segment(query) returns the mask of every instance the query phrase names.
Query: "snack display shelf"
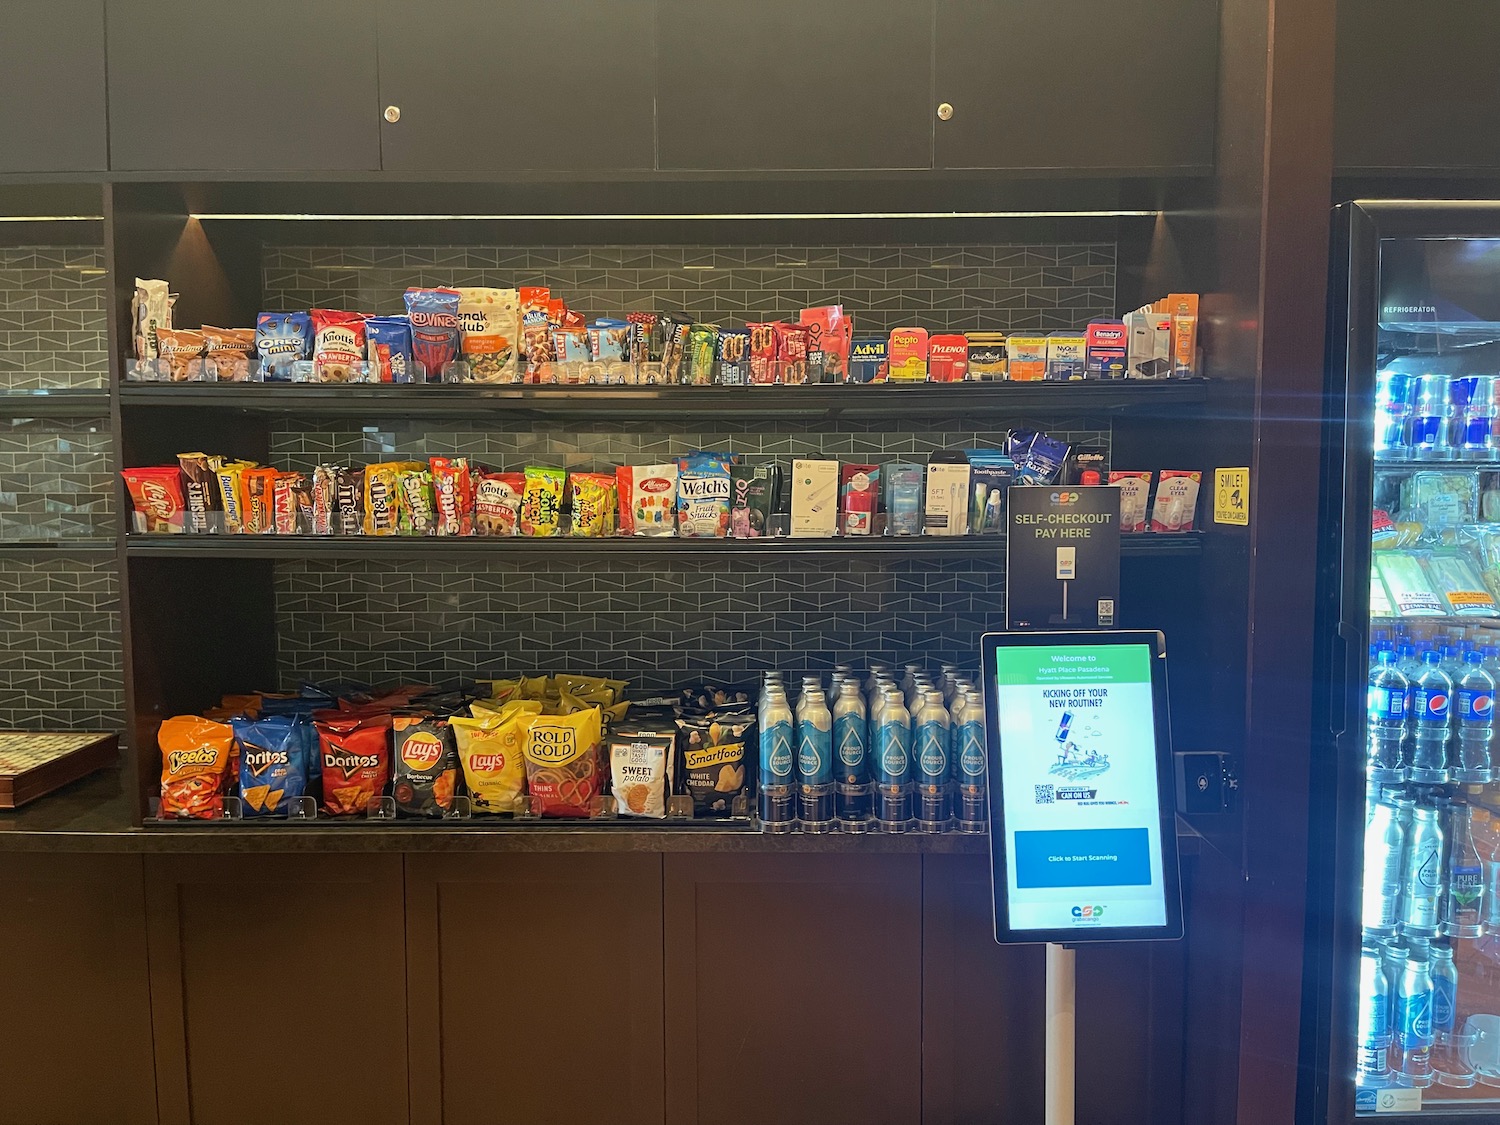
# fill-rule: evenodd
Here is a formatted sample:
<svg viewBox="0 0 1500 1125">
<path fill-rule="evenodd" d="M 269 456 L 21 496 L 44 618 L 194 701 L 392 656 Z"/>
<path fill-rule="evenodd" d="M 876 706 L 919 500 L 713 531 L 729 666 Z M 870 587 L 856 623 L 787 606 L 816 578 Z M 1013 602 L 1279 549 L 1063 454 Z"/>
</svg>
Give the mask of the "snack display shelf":
<svg viewBox="0 0 1500 1125">
<path fill-rule="evenodd" d="M 1004 557 L 1004 536 L 930 537 L 889 537 L 705 539 L 657 537 L 584 538 L 355 536 L 343 537 L 176 534 L 133 534 L 127 537 L 127 554 L 132 557 L 319 559 L 472 557 L 486 555 L 499 559 L 550 557 L 677 557 L 697 559 L 742 556 L 768 557 L 852 555 L 927 558 Z M 1203 532 L 1131 534 L 1121 537 L 1121 554 L 1128 557 L 1192 556 L 1201 553 Z"/>
<path fill-rule="evenodd" d="M 1500 471 L 1500 460 L 1487 459 L 1478 461 L 1434 460 L 1375 460 L 1374 465 L 1375 472 L 1410 472 L 1431 470 L 1464 473 L 1492 471 Z"/>
<path fill-rule="evenodd" d="M 112 539 L 59 539 L 55 540 L 0 540 L 0 556 L 10 557 L 21 556 L 62 556 L 105 555 L 116 551 L 116 542 Z"/>
<path fill-rule="evenodd" d="M 106 416 L 110 409 L 110 395 L 107 389 L 89 390 L 66 390 L 41 389 L 37 390 L 0 390 L 0 419 L 47 417 L 77 417 Z"/>
<path fill-rule="evenodd" d="M 551 417 L 659 418 L 663 415 L 743 418 L 944 416 L 958 414 L 1056 414 L 1188 406 L 1206 402 L 1205 379 L 1152 381 L 1014 382 L 897 385 L 717 386 L 529 386 L 462 384 L 414 385 L 278 383 L 121 383 L 120 400 L 123 407 L 188 407 L 265 414 L 390 417 L 464 417 L 485 413 Z"/>
</svg>

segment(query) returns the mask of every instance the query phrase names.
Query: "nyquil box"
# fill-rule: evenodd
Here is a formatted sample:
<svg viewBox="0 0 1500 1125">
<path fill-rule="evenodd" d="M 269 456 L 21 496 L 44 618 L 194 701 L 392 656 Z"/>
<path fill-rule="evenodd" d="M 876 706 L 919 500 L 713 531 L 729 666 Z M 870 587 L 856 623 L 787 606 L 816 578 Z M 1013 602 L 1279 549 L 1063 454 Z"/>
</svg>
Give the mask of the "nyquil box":
<svg viewBox="0 0 1500 1125">
<path fill-rule="evenodd" d="M 1086 326 L 1085 335 L 1086 346 L 1085 377 L 1089 379 L 1122 379 L 1126 377 L 1126 361 L 1128 345 L 1128 336 L 1125 321 L 1106 318 L 1099 318 L 1090 321 Z"/>
</svg>

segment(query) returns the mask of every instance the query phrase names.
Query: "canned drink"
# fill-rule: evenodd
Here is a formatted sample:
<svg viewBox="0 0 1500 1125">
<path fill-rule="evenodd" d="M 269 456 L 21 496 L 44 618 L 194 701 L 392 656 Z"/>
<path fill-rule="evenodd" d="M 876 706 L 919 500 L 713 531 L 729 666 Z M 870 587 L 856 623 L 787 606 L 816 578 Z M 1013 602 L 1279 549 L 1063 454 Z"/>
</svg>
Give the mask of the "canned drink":
<svg viewBox="0 0 1500 1125">
<path fill-rule="evenodd" d="M 1457 457 L 1469 460 L 1484 460 L 1495 447 L 1493 433 L 1497 420 L 1496 398 L 1497 378 L 1493 375 L 1468 375 L 1454 378 L 1451 383 L 1450 398 L 1453 409 L 1453 446 Z"/>
<path fill-rule="evenodd" d="M 1409 431 L 1414 403 L 1415 380 L 1410 374 L 1386 370 L 1376 374 L 1374 446 L 1375 459 L 1404 459 L 1409 449 Z"/>
<path fill-rule="evenodd" d="M 1450 430 L 1452 411 L 1450 377 L 1439 374 L 1425 374 L 1417 377 L 1409 439 L 1410 456 L 1420 460 L 1449 460 L 1452 452 Z"/>
</svg>

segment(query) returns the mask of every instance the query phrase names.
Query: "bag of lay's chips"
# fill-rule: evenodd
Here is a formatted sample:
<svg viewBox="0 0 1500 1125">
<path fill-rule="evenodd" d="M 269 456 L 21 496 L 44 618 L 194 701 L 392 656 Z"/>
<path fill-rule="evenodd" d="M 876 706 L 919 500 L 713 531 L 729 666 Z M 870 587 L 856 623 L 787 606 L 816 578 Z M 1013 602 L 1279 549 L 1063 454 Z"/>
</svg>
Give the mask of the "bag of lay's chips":
<svg viewBox="0 0 1500 1125">
<path fill-rule="evenodd" d="M 321 807 L 330 816 L 365 814 L 371 801 L 382 796 L 390 776 L 391 758 L 390 740 L 392 723 L 390 714 L 360 715 L 348 712 L 320 712 L 315 716 L 313 725 L 319 742 L 323 781 Z"/>
<path fill-rule="evenodd" d="M 307 720 L 298 715 L 269 717 L 256 720 L 231 719 L 234 737 L 240 748 L 240 797 L 244 807 L 243 814 L 246 818 L 286 814 L 291 799 L 305 795 L 307 788 Z"/>
<path fill-rule="evenodd" d="M 594 798 L 602 792 L 603 782 L 600 755 L 602 732 L 602 712 L 596 706 L 564 716 L 539 715 L 532 723 L 526 740 L 525 755 L 527 786 L 541 816 L 584 818 L 591 816 Z"/>
<path fill-rule="evenodd" d="M 160 818 L 213 819 L 222 816 L 224 794 L 233 738 L 233 730 L 227 725 L 195 716 L 179 716 L 163 721 L 156 737 L 162 754 L 161 798 L 159 812 Z"/>
<path fill-rule="evenodd" d="M 399 814 L 439 818 L 451 808 L 456 791 L 458 766 L 451 727 L 447 721 L 427 715 L 401 715 L 393 717 L 393 794 Z"/>
<path fill-rule="evenodd" d="M 530 727 L 541 710 L 540 702 L 519 700 L 505 705 L 498 711 L 476 711 L 475 717 L 454 716 L 449 721 L 455 735 L 457 750 L 473 809 L 476 813 L 511 814 L 517 811 L 525 783 L 524 747 Z"/>
</svg>

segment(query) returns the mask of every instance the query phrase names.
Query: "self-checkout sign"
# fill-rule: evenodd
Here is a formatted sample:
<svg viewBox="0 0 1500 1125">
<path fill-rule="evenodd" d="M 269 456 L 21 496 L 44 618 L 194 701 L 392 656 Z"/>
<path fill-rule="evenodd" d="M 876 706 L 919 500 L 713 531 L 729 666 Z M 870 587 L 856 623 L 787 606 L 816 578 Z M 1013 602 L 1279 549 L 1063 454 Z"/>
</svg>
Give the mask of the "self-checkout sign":
<svg viewBox="0 0 1500 1125">
<path fill-rule="evenodd" d="M 1215 470 L 1215 484 L 1213 510 L 1213 517 L 1216 524 L 1248 526 L 1249 468 L 1220 468 Z"/>
</svg>

